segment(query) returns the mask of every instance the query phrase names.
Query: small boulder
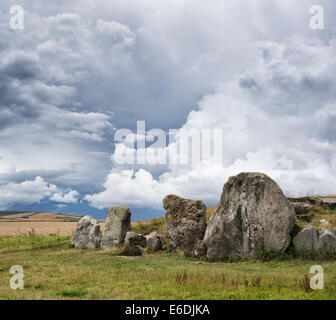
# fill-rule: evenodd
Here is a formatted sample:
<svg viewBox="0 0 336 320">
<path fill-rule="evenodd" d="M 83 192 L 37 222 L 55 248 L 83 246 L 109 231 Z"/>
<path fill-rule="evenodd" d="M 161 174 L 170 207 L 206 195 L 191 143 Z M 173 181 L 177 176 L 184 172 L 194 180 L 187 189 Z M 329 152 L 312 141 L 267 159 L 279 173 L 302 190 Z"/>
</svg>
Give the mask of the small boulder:
<svg viewBox="0 0 336 320">
<path fill-rule="evenodd" d="M 336 231 L 331 229 L 322 228 L 320 229 L 319 230 L 319 244 L 322 251 L 324 252 L 333 254 L 336 253 Z"/>
<path fill-rule="evenodd" d="M 205 256 L 207 252 L 207 248 L 203 241 L 199 240 L 196 244 L 193 250 L 192 256 L 193 255 L 194 257 L 198 257 L 198 258 L 202 256 Z"/>
<path fill-rule="evenodd" d="M 309 226 L 305 228 L 300 232 L 293 238 L 293 243 L 295 252 L 299 254 L 301 253 L 312 252 L 318 250 L 319 244 L 319 237 L 318 230 L 312 227 L 313 226 Z"/>
<path fill-rule="evenodd" d="M 205 233 L 206 225 L 206 206 L 202 201 L 185 199 L 175 195 L 169 195 L 163 199 L 163 206 L 166 211 L 166 241 L 170 249 L 181 249 L 186 255 L 193 256 L 194 249 L 203 238 Z"/>
<path fill-rule="evenodd" d="M 164 236 L 160 235 L 156 235 L 152 237 L 147 239 L 147 244 L 149 252 L 150 251 L 154 251 L 165 250 L 166 248 L 166 241 Z"/>
<path fill-rule="evenodd" d="M 330 229 L 320 228 L 322 229 L 317 229 L 310 225 L 304 229 L 293 238 L 294 251 L 299 255 L 314 254 L 318 253 L 323 254 L 336 254 L 336 231 Z"/>
<path fill-rule="evenodd" d="M 323 219 L 318 222 L 321 224 L 323 224 L 330 225 L 329 221 L 325 219 Z"/>
<path fill-rule="evenodd" d="M 128 207 L 120 206 L 115 206 L 117 207 L 112 207 L 108 209 L 107 216 L 101 243 L 101 247 L 105 249 L 115 246 L 122 245 L 124 242 L 126 234 L 130 230 L 131 226 L 131 213 Z"/>
<path fill-rule="evenodd" d="M 167 240 L 166 236 L 162 235 L 160 235 L 161 247 L 162 250 L 166 250 L 167 248 Z"/>
<path fill-rule="evenodd" d="M 261 173 L 241 173 L 236 176 L 230 177 L 228 181 L 224 186 L 220 201 L 218 205 L 209 220 L 204 240 L 207 250 L 207 254 L 208 258 L 250 257 L 262 251 L 284 252 L 290 243 L 290 234 L 294 226 L 296 219 L 294 210 L 288 200 L 284 195 L 279 186 L 270 178 L 266 175 Z"/>
<path fill-rule="evenodd" d="M 97 220 L 89 216 L 85 216 L 80 219 L 78 223 L 72 239 L 72 244 L 75 248 L 88 249 L 94 249 L 100 247 L 101 239 L 100 225 L 98 224 Z"/>
<path fill-rule="evenodd" d="M 138 234 L 134 232 L 130 231 L 131 232 L 127 232 L 125 239 L 125 245 L 127 245 L 133 247 L 139 246 L 143 248 L 145 248 L 147 243 L 145 236 Z"/>
</svg>

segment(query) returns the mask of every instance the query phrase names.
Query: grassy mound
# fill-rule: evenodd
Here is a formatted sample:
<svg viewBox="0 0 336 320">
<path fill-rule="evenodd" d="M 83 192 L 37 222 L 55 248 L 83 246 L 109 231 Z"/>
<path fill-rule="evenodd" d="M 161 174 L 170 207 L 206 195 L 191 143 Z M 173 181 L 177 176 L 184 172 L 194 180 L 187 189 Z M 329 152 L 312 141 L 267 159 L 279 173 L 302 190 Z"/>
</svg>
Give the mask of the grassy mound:
<svg viewBox="0 0 336 320">
<path fill-rule="evenodd" d="M 153 232 L 157 232 L 159 234 L 164 234 L 165 230 L 165 217 L 161 217 L 159 218 L 155 218 L 145 222 L 139 221 L 141 222 L 136 222 L 132 223 L 131 230 L 139 234 L 145 235 L 149 234 Z"/>
</svg>

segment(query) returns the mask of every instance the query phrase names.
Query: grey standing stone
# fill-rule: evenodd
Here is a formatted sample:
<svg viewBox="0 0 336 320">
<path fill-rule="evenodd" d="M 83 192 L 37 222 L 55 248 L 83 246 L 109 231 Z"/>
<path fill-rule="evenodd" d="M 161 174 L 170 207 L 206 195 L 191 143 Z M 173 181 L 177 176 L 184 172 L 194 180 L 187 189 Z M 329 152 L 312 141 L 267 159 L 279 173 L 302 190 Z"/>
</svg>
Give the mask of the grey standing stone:
<svg viewBox="0 0 336 320">
<path fill-rule="evenodd" d="M 115 206 L 117 207 L 112 207 L 108 209 L 107 216 L 102 239 L 101 243 L 101 247 L 105 249 L 115 246 L 122 245 L 124 242 L 126 234 L 130 230 L 131 226 L 131 213 L 128 207 L 120 206 Z"/>
<path fill-rule="evenodd" d="M 312 252 L 318 250 L 319 244 L 319 235 L 317 229 L 313 228 L 312 226 L 308 226 L 296 235 L 293 239 L 293 243 L 295 252 L 297 253 Z"/>
<path fill-rule="evenodd" d="M 220 201 L 216 209 L 210 218 L 204 239 L 204 242 L 207 247 L 207 257 L 212 258 L 243 257 L 250 257 L 261 251 L 265 251 L 284 252 L 290 243 L 290 235 L 296 220 L 295 213 L 293 208 L 277 184 L 270 178 L 266 175 L 261 173 L 241 173 L 236 176 L 230 177 L 228 181 L 224 186 Z"/>
<path fill-rule="evenodd" d="M 170 249 L 181 249 L 186 255 L 193 256 L 195 247 L 200 243 L 198 242 L 203 239 L 206 227 L 206 206 L 202 201 L 185 199 L 175 195 L 169 195 L 163 199 L 163 206 L 166 211 L 166 241 Z"/>
<path fill-rule="evenodd" d="M 100 247 L 101 239 L 100 226 L 96 220 L 90 216 L 85 216 L 80 219 L 78 223 L 72 239 L 72 245 L 76 248 L 87 249 L 94 249 Z"/>
</svg>

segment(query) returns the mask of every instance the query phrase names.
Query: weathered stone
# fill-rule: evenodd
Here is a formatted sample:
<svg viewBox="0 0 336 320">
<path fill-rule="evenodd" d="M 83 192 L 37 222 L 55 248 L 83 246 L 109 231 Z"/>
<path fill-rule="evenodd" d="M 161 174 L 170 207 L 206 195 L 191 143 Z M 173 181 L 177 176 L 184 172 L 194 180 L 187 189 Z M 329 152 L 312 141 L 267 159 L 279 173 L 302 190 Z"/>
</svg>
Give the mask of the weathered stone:
<svg viewBox="0 0 336 320">
<path fill-rule="evenodd" d="M 143 248 L 147 247 L 146 246 L 147 241 L 144 235 L 138 234 L 134 232 L 130 231 L 131 232 L 127 232 L 125 239 L 125 245 L 127 245 L 133 247 L 139 246 Z"/>
<path fill-rule="evenodd" d="M 206 227 L 206 205 L 200 200 L 195 201 L 195 200 L 184 199 L 175 195 L 169 195 L 163 199 L 163 206 L 166 211 L 166 239 L 170 249 L 180 249 L 187 255 L 193 256 L 194 247 L 199 243 L 197 242 L 203 239 Z"/>
<path fill-rule="evenodd" d="M 167 240 L 166 236 L 162 235 L 161 237 L 160 235 L 161 246 L 162 250 L 166 250 L 167 248 Z"/>
<path fill-rule="evenodd" d="M 318 253 L 336 253 L 336 233 L 334 230 L 322 228 L 318 230 L 310 225 L 304 229 L 294 237 L 293 242 L 295 252 L 299 255 L 311 254 Z"/>
<path fill-rule="evenodd" d="M 319 244 L 319 235 L 317 229 L 313 228 L 312 226 L 308 226 L 296 235 L 293 239 L 293 243 L 295 252 L 298 253 L 303 253 L 310 252 L 318 250 Z"/>
<path fill-rule="evenodd" d="M 153 237 L 148 239 L 147 242 L 148 249 L 151 251 L 157 251 L 161 250 L 161 242 L 159 237 L 155 236 Z"/>
<path fill-rule="evenodd" d="M 192 254 L 194 257 L 198 257 L 205 256 L 207 252 L 207 248 L 203 241 L 199 240 L 196 244 L 193 250 Z"/>
<path fill-rule="evenodd" d="M 87 249 L 94 249 L 100 247 L 101 239 L 100 226 L 96 220 L 90 216 L 85 216 L 80 219 L 78 223 L 72 239 L 72 245 L 76 248 Z"/>
<path fill-rule="evenodd" d="M 322 251 L 328 253 L 336 253 L 336 231 L 334 230 L 324 228 L 320 228 L 322 229 L 319 229 L 319 245 Z"/>
<path fill-rule="evenodd" d="M 207 257 L 212 258 L 243 257 L 250 257 L 261 251 L 266 251 L 283 252 L 288 246 L 290 242 L 290 234 L 292 230 L 296 219 L 294 210 L 285 196 L 277 184 L 270 178 L 266 175 L 261 173 L 241 173 L 236 176 L 230 177 L 228 181 L 224 186 L 220 201 L 216 209 L 210 218 L 204 239 L 204 242 L 207 247 Z"/>
<path fill-rule="evenodd" d="M 156 235 L 152 237 L 147 239 L 147 244 L 148 250 L 152 251 L 156 251 L 163 250 L 166 248 L 166 241 L 164 236 L 160 235 Z"/>
<path fill-rule="evenodd" d="M 111 247 L 123 244 L 125 239 L 126 233 L 130 231 L 131 223 L 131 213 L 128 207 L 120 206 L 115 206 L 117 207 L 112 207 L 108 209 L 107 216 L 101 243 L 101 247 L 105 249 Z"/>
</svg>

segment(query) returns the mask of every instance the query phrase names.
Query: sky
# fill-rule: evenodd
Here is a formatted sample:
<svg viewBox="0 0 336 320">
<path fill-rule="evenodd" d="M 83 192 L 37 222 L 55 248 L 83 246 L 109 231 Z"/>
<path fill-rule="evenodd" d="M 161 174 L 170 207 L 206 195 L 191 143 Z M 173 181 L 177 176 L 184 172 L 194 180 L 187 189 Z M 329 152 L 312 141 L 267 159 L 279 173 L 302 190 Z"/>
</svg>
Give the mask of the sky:
<svg viewBox="0 0 336 320">
<path fill-rule="evenodd" d="M 0 210 L 21 210 L 89 214 L 97 218 L 105 218 L 107 207 L 117 205 L 130 206 L 133 220 L 145 220 L 163 215 L 162 199 L 171 192 L 187 198 L 203 200 L 209 207 L 217 204 L 224 184 L 230 176 L 246 171 L 264 172 L 278 183 L 287 196 L 336 194 L 336 188 L 336 6 L 332 0 L 302 0 L 295 3 L 291 0 L 215 0 L 211 1 L 189 0 L 75 0 L 71 1 L 31 0 L 2 0 L 0 6 Z M 146 152 L 163 152 L 174 149 L 176 142 L 168 139 L 169 130 L 192 132 L 208 129 L 222 131 L 222 159 L 201 159 L 183 164 L 165 163 L 121 164 L 118 160 L 124 152 L 131 154 L 140 149 L 139 144 L 131 144 L 132 140 L 115 141 L 116 133 L 127 128 L 137 138 L 137 121 L 145 121 L 146 130 L 159 129 L 166 134 L 166 146 L 152 146 L 150 133 L 143 147 Z M 10 23 L 12 16 L 10 9 L 15 4 L 24 9 L 24 28 L 13 30 Z M 323 29 L 311 29 L 310 21 L 314 15 L 309 11 L 312 5 L 321 5 L 324 11 Z M 180 152 L 191 155 L 188 148 Z M 211 138 L 209 142 L 220 145 Z"/>
</svg>

